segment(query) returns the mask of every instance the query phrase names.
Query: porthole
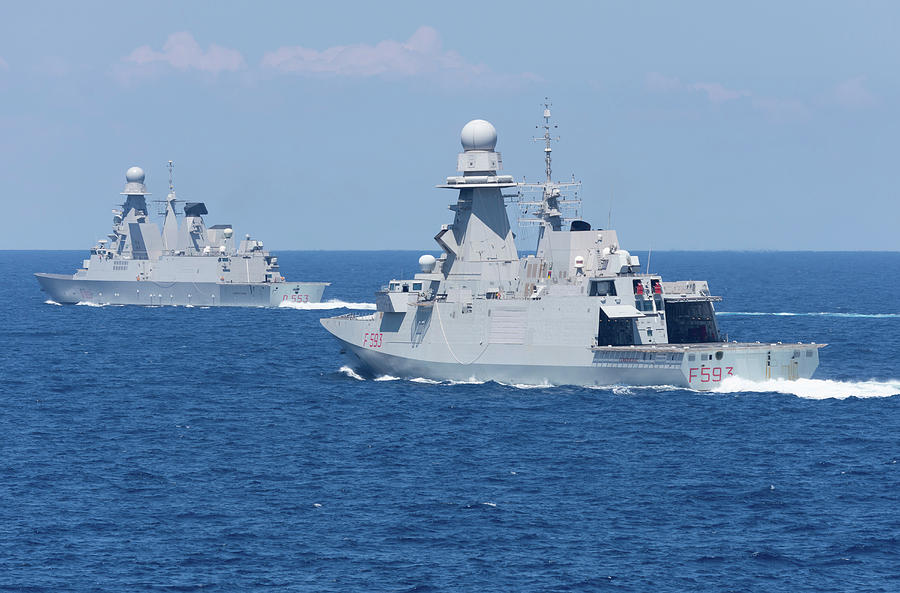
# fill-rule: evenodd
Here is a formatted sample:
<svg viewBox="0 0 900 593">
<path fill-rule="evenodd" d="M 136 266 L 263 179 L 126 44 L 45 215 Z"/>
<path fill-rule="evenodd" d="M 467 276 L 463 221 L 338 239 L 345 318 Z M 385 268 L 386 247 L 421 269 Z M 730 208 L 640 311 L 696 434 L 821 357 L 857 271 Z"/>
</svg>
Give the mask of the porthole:
<svg viewBox="0 0 900 593">
<path fill-rule="evenodd" d="M 715 354 L 716 361 L 717 360 L 722 360 L 723 356 L 723 352 L 721 351 L 717 351 Z"/>
</svg>

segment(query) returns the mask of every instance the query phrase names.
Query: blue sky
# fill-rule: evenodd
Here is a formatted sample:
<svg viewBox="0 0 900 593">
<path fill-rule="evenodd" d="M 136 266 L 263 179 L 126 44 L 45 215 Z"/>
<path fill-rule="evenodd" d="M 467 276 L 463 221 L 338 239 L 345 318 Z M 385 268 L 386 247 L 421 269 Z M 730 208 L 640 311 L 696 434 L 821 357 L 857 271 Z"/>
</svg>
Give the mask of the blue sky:
<svg viewBox="0 0 900 593">
<path fill-rule="evenodd" d="M 85 248 L 106 234 L 129 165 L 142 165 L 155 198 L 166 194 L 166 160 L 175 159 L 178 197 L 207 202 L 209 223 L 230 223 L 276 249 L 434 249 L 433 234 L 451 218 L 452 192 L 432 187 L 454 173 L 460 128 L 471 118 L 486 118 L 497 126 L 505 173 L 536 180 L 543 174 L 542 151 L 532 141 L 544 96 L 550 96 L 562 140 L 555 146 L 554 174 L 582 180 L 585 218 L 603 227 L 613 195 L 613 221 L 624 247 L 634 249 L 900 249 L 897 178 L 900 130 L 900 4 L 890 2 L 630 3 L 573 2 L 335 3 L 54 3 L 5 3 L 0 20 L 0 196 L 5 220 L 0 249 Z"/>
</svg>

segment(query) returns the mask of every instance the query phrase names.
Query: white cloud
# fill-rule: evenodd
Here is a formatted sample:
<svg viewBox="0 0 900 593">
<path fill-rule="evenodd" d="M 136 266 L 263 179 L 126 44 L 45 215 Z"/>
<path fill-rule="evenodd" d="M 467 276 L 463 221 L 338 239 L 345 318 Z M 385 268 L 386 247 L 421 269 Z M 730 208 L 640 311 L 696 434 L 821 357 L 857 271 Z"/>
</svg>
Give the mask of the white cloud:
<svg viewBox="0 0 900 593">
<path fill-rule="evenodd" d="M 866 76 L 858 76 L 842 82 L 834 89 L 834 98 L 841 106 L 852 108 L 863 108 L 875 105 L 877 101 L 875 96 L 864 86 Z"/>
<path fill-rule="evenodd" d="M 751 108 L 763 114 L 769 119 L 782 122 L 807 120 L 810 116 L 810 110 L 803 101 L 791 99 L 781 99 L 756 95 L 748 90 L 741 90 L 731 89 L 718 82 L 702 82 L 686 83 L 675 77 L 668 76 L 653 71 L 645 76 L 645 85 L 648 90 L 658 93 L 701 93 L 705 95 L 707 100 L 714 104 L 720 104 L 741 99 L 748 99 Z M 852 92 L 857 89 L 852 89 L 846 94 L 856 96 L 861 94 Z"/>
<path fill-rule="evenodd" d="M 211 44 L 205 52 L 189 32 L 178 32 L 169 35 L 161 51 L 155 51 L 148 45 L 138 47 L 122 60 L 127 63 L 133 63 L 140 67 L 161 63 L 182 71 L 197 70 L 214 74 L 224 71 L 237 71 L 246 67 L 245 60 L 239 51 Z"/>
<path fill-rule="evenodd" d="M 466 83 L 481 82 L 493 85 L 517 81 L 539 81 L 539 77 L 529 73 L 514 76 L 494 74 L 486 65 L 468 63 L 458 52 L 444 49 L 439 33 L 432 27 L 422 26 L 406 41 L 383 40 L 373 45 L 365 44 L 341 45 L 319 50 L 298 46 L 286 46 L 265 54 L 261 62 L 262 67 L 281 72 L 303 74 L 326 74 L 350 77 L 400 77 L 437 76 L 453 77 L 453 81 Z"/>
<path fill-rule="evenodd" d="M 699 92 L 705 94 L 709 101 L 716 104 L 751 96 L 750 91 L 729 89 L 717 82 L 707 82 L 685 83 L 676 77 L 671 77 L 655 72 L 647 73 L 645 80 L 646 87 L 653 92 L 673 92 L 682 91 Z"/>
<path fill-rule="evenodd" d="M 722 103 L 728 101 L 750 96 L 750 92 L 743 90 L 734 90 L 726 88 L 722 84 L 714 82 L 712 83 L 705 83 L 701 82 L 689 85 L 689 88 L 692 90 L 706 93 L 708 100 L 714 103 Z"/>
<path fill-rule="evenodd" d="M 645 83 L 648 89 L 655 92 L 668 92 L 680 90 L 684 87 L 681 82 L 677 77 L 669 77 L 656 72 L 651 72 L 646 75 Z"/>
</svg>

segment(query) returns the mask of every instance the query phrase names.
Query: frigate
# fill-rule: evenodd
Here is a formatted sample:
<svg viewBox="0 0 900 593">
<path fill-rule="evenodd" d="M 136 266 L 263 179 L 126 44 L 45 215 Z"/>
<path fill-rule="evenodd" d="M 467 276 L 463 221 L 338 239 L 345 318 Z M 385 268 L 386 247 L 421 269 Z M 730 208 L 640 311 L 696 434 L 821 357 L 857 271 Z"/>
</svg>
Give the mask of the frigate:
<svg viewBox="0 0 900 593">
<path fill-rule="evenodd" d="M 458 191 L 453 222 L 442 226 L 435 239 L 442 252 L 438 259 L 428 253 L 419 258 L 420 272 L 409 278 L 394 279 L 376 293 L 376 313 L 367 316 L 345 315 L 320 320 L 324 327 L 337 338 L 360 372 L 376 375 L 456 381 L 495 381 L 508 384 L 605 386 L 610 385 L 670 385 L 710 391 L 732 377 L 756 380 L 810 378 L 818 365 L 820 344 L 768 342 L 742 343 L 725 341 L 718 325 L 713 303 L 722 299 L 711 294 L 707 281 L 663 281 L 660 275 L 643 270 L 639 258 L 621 247 L 615 229 L 594 229 L 583 219 L 568 220 L 563 213 L 567 184 L 552 182 L 550 109 L 544 105 L 546 180 L 538 185 L 540 196 L 535 212 L 539 227 L 535 254 L 519 257 L 504 200 L 521 194 L 526 185 L 503 174 L 495 127 L 485 120 L 471 120 L 462 129 L 457 168 L 461 175 L 449 177 L 438 187 Z"/>
<path fill-rule="evenodd" d="M 35 274 L 42 290 L 56 303 L 210 306 L 279 306 L 284 303 L 319 303 L 327 282 L 287 282 L 281 274 L 277 257 L 264 249 L 263 242 L 246 235 L 236 247 L 232 226 L 223 224 L 207 227 L 202 216 L 209 213 L 204 203 L 177 200 L 172 178 L 173 162 L 169 161 L 169 190 L 166 200 L 159 202 L 164 208 L 162 231 L 150 220 L 144 171 L 137 165 L 126 170 L 126 185 L 120 195 L 125 196 L 124 204 L 113 210 L 112 232 L 91 247 L 89 258 L 83 260 L 83 266 L 72 275 L 41 273 Z M 179 226 L 177 206 L 180 201 L 183 205 L 183 219 Z"/>
</svg>

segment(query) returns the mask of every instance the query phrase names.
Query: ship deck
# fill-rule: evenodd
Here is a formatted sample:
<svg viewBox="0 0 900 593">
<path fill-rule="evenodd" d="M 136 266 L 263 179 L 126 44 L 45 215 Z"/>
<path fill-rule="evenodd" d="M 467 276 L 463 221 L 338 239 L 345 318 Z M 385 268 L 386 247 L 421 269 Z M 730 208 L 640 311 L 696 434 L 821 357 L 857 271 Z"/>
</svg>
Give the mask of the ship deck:
<svg viewBox="0 0 900 593">
<path fill-rule="evenodd" d="M 829 344 L 805 343 L 800 342 L 794 343 L 787 343 L 777 342 L 773 343 L 761 342 L 710 342 L 706 343 L 678 344 L 649 344 L 618 346 L 592 346 L 591 351 L 597 351 L 662 352 L 673 352 L 721 350 L 739 350 L 743 351 L 754 350 L 792 349 L 799 347 L 807 348 L 811 347 L 822 348 Z"/>
</svg>

